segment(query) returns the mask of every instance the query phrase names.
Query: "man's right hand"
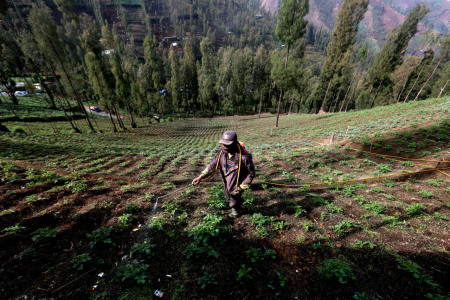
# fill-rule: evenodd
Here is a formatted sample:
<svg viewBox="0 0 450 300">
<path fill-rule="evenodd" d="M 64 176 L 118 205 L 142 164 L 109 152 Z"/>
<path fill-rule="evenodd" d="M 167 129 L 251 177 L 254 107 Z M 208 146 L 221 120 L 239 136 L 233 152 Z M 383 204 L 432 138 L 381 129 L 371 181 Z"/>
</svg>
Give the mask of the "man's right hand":
<svg viewBox="0 0 450 300">
<path fill-rule="evenodd" d="M 202 180 L 202 176 L 201 175 L 199 176 L 192 181 L 193 186 L 194 185 L 198 185 Z"/>
</svg>

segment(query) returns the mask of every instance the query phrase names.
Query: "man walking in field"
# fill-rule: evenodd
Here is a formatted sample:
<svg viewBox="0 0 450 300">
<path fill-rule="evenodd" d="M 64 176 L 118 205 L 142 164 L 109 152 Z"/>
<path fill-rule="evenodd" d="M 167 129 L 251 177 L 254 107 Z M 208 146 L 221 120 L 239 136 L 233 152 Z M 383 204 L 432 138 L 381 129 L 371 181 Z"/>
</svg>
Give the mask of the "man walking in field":
<svg viewBox="0 0 450 300">
<path fill-rule="evenodd" d="M 221 174 L 224 185 L 225 195 L 229 201 L 229 205 L 231 209 L 229 216 L 235 219 L 239 214 L 239 212 L 243 203 L 242 194 L 244 190 L 249 188 L 252 181 L 255 176 L 255 170 L 251 155 L 237 140 L 237 135 L 233 130 L 228 130 L 223 134 L 222 139 L 218 142 L 223 145 L 218 151 L 211 163 L 204 169 L 200 176 L 194 179 L 192 183 L 194 185 L 198 184 L 209 175 L 219 169 Z"/>
</svg>

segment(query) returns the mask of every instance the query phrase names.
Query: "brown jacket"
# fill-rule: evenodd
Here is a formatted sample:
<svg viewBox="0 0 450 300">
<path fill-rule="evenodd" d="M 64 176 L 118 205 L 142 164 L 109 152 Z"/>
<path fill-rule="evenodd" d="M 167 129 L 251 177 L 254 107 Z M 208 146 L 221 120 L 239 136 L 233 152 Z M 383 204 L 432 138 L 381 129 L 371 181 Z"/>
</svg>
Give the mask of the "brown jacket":
<svg viewBox="0 0 450 300">
<path fill-rule="evenodd" d="M 239 160 L 240 154 L 238 151 L 234 156 L 234 164 L 232 168 L 227 171 L 226 164 L 226 156 L 228 155 L 224 149 L 220 148 L 212 161 L 202 173 L 202 176 L 205 177 L 212 173 L 215 169 L 217 164 L 218 163 L 218 169 L 220 172 L 226 189 L 230 194 L 236 189 L 238 178 Z M 242 158 L 240 171 L 239 176 L 239 183 L 238 185 L 242 191 L 243 190 L 249 187 L 252 181 L 255 176 L 255 170 L 254 165 L 252 159 L 252 155 L 246 150 L 239 145 L 242 154 Z M 218 161 L 220 156 L 220 161 Z"/>
</svg>

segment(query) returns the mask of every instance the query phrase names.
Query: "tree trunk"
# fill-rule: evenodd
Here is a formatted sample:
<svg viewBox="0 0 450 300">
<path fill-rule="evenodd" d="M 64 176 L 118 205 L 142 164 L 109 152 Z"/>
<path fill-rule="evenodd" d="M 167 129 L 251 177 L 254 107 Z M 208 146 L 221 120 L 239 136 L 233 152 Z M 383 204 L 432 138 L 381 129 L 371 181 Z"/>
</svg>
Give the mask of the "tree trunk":
<svg viewBox="0 0 450 300">
<path fill-rule="evenodd" d="M 114 121 L 111 113 L 111 109 L 107 103 L 108 102 L 105 102 L 106 108 L 107 109 L 109 114 L 110 120 L 113 126 L 113 132 L 115 133 L 117 132 L 117 128 Z"/>
<path fill-rule="evenodd" d="M 294 100 L 294 90 L 292 93 L 291 101 L 289 111 L 288 115 L 289 113 L 289 116 L 292 112 Z"/>
<path fill-rule="evenodd" d="M 319 111 L 319 113 L 325 113 L 325 108 L 327 96 L 332 83 L 332 78 L 331 78 L 328 85 L 325 96 L 322 103 L 321 107 Z"/>
<path fill-rule="evenodd" d="M 443 88 L 441 88 L 441 90 L 437 98 L 440 98 L 447 85 L 449 80 L 447 80 Z"/>
<path fill-rule="evenodd" d="M 416 101 L 425 87 L 428 83 L 434 74 L 441 62 L 443 58 L 443 56 L 439 61 L 435 68 L 431 74 L 428 78 L 427 80 L 421 88 L 415 98 L 414 101 Z"/>
<path fill-rule="evenodd" d="M 278 103 L 277 114 L 276 123 L 276 127 L 278 127 L 279 120 L 280 108 L 283 92 L 282 88 L 280 94 L 280 95 Z M 285 60 L 284 69 L 286 69 L 288 64 L 288 59 L 289 55 L 290 45 L 288 45 L 287 50 L 286 56 Z"/>
<path fill-rule="evenodd" d="M 263 89 L 261 88 L 260 92 L 260 96 L 259 111 L 259 119 L 261 115 L 262 100 L 263 93 Z"/>
<path fill-rule="evenodd" d="M 407 76 L 407 77 L 401 91 L 398 96 L 397 101 L 396 103 L 398 104 L 400 100 L 401 96 L 404 91 L 404 89 L 405 89 L 408 82 L 408 80 L 410 76 L 414 70 L 414 68 L 412 68 L 412 69 Z"/>
<path fill-rule="evenodd" d="M 344 99 L 339 111 L 340 112 L 341 112 L 343 107 L 345 103 L 349 92 L 352 86 L 354 80 L 356 76 L 357 70 L 355 70 L 353 77 L 351 81 L 344 97 Z"/>
<path fill-rule="evenodd" d="M 358 87 L 358 84 L 361 78 L 362 74 L 361 73 L 356 84 L 354 88 L 353 89 L 352 95 L 347 102 L 345 109 L 345 111 L 346 113 L 348 109 L 348 105 L 352 102 L 353 102 L 355 97 L 356 91 Z"/>
<path fill-rule="evenodd" d="M 17 98 L 14 93 L 8 92 L 8 94 L 10 97 L 10 98 L 14 105 L 18 105 L 19 103 Z"/>
<path fill-rule="evenodd" d="M 337 96 L 336 95 L 336 100 L 333 107 L 332 112 L 334 113 L 336 108 L 338 105 L 337 106 L 339 99 L 339 95 L 340 97 L 341 90 L 339 90 Z"/>
<path fill-rule="evenodd" d="M 91 131 L 95 133 L 95 131 L 92 124 L 89 119 L 89 117 L 76 90 L 70 77 L 67 71 L 66 70 L 64 63 L 60 57 L 58 52 L 56 48 L 51 40 L 48 40 L 48 41 L 52 48 L 57 58 L 60 63 L 64 73 L 66 76 L 71 87 L 73 91 L 77 102 L 81 110 L 85 117 L 87 124 Z"/>
<path fill-rule="evenodd" d="M 115 100 L 111 99 L 111 103 L 113 111 L 116 116 L 116 118 L 118 122 L 120 128 L 124 130 L 126 130 L 125 125 L 124 127 L 123 121 L 120 116 L 119 113 L 119 112 L 116 105 Z"/>
<path fill-rule="evenodd" d="M 423 70 L 425 66 L 425 62 L 421 69 L 413 85 L 409 91 L 403 102 L 405 103 L 407 100 L 410 94 L 414 88 Z"/>
<path fill-rule="evenodd" d="M 128 100 L 129 99 L 124 99 L 126 105 L 131 121 L 131 127 L 133 128 L 137 128 L 137 125 L 134 120 L 133 116 L 131 112 L 130 106 Z"/>
<path fill-rule="evenodd" d="M 381 86 L 381 83 L 378 87 L 374 96 L 371 103 L 370 108 L 373 108 L 375 101 L 376 98 L 378 94 L 378 92 Z"/>
</svg>

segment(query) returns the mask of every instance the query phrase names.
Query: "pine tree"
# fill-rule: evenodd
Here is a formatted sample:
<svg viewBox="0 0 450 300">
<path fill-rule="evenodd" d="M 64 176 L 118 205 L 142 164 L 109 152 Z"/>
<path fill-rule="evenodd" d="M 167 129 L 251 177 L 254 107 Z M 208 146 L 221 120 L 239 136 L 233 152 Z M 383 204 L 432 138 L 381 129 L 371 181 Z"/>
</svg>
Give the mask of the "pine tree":
<svg viewBox="0 0 450 300">
<path fill-rule="evenodd" d="M 115 114 L 120 127 L 123 128 L 116 107 L 115 102 L 114 85 L 115 87 L 114 77 L 110 70 L 102 55 L 102 49 L 99 42 L 100 38 L 99 30 L 97 26 L 89 16 L 84 16 L 82 24 L 83 28 L 82 45 L 85 50 L 85 61 L 88 71 L 89 78 L 92 83 L 93 89 L 100 99 L 100 105 L 106 108 L 109 113 L 111 123 L 113 127 L 113 131 L 117 133 L 117 129 L 112 114 Z"/>
<path fill-rule="evenodd" d="M 344 0 L 338 13 L 337 21 L 332 34 L 332 39 L 327 48 L 327 57 L 320 73 L 318 85 L 312 99 L 311 108 L 312 112 L 318 112 L 320 105 L 323 110 L 327 111 L 331 105 L 328 97 L 332 95 L 331 99 L 333 100 L 333 96 L 338 94 L 344 97 L 346 85 L 350 83 L 352 71 L 351 58 L 358 28 L 359 23 L 363 18 L 369 4 L 369 0 Z M 338 105 L 341 101 L 340 98 L 336 99 Z"/>
<path fill-rule="evenodd" d="M 215 90 L 216 77 L 214 64 L 213 59 L 213 46 L 209 38 L 205 37 L 202 41 L 200 45 L 202 56 L 202 63 L 198 81 L 199 83 L 199 93 L 202 104 L 206 110 L 210 112 L 210 117 L 213 117 L 215 107 L 214 107 L 216 95 Z"/>
<path fill-rule="evenodd" d="M 189 39 L 185 45 L 184 54 L 183 66 L 184 94 L 185 92 L 187 102 L 186 103 L 187 109 L 192 112 L 196 113 L 198 109 L 198 78 L 197 71 L 196 60 L 194 52 L 194 47 L 192 39 Z"/>
<path fill-rule="evenodd" d="M 286 43 L 287 48 L 284 66 L 285 70 L 288 66 L 289 50 L 296 40 L 300 39 L 305 33 L 307 22 L 304 18 L 309 11 L 309 0 L 281 0 L 281 5 L 278 12 L 278 21 L 276 30 L 276 34 L 278 38 Z M 282 98 L 283 94 L 283 90 L 281 90 L 278 103 L 276 123 L 276 127 L 278 127 L 280 108 Z"/>
<path fill-rule="evenodd" d="M 171 69 L 170 92 L 170 93 L 172 97 L 172 102 L 178 113 L 180 113 L 180 109 L 182 97 L 180 89 L 181 85 L 181 80 L 180 67 L 177 55 L 176 55 L 174 50 L 172 46 L 169 53 L 169 57 Z"/>
<path fill-rule="evenodd" d="M 259 92 L 260 96 L 258 110 L 259 118 L 261 113 L 263 104 L 263 93 L 267 88 L 269 84 L 269 78 L 271 65 L 269 64 L 269 60 L 267 52 L 264 46 L 260 45 L 257 50 L 255 55 L 254 64 L 254 74 L 253 72 L 254 77 L 255 87 Z"/>
<path fill-rule="evenodd" d="M 32 8 L 28 17 L 29 22 L 34 36 L 42 52 L 51 59 L 53 65 L 56 66 L 63 76 L 63 78 L 67 83 L 77 102 L 79 109 L 83 114 L 89 128 L 93 132 L 95 132 L 91 122 L 82 102 L 72 74 L 69 68 L 68 57 L 58 33 L 56 25 L 51 16 L 51 12 L 47 6 L 38 7 L 37 5 L 33 4 Z"/>
<path fill-rule="evenodd" d="M 378 91 L 375 95 L 368 95 L 364 93 L 360 94 L 358 101 L 362 107 L 368 107 L 380 104 L 387 103 L 388 99 L 392 98 L 393 84 L 391 75 L 395 68 L 403 63 L 403 56 L 410 40 L 417 31 L 417 26 L 420 20 L 430 11 L 425 4 L 417 4 L 409 14 L 401 26 L 392 29 L 383 47 L 377 55 L 372 66 L 368 71 L 363 88 Z"/>
</svg>

